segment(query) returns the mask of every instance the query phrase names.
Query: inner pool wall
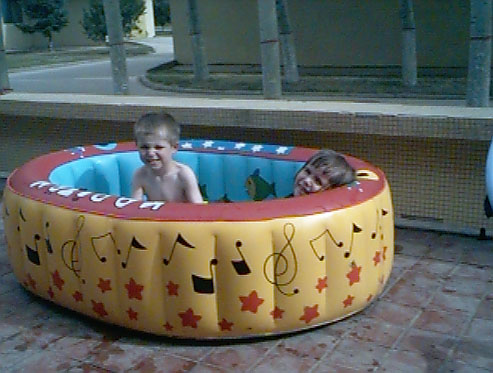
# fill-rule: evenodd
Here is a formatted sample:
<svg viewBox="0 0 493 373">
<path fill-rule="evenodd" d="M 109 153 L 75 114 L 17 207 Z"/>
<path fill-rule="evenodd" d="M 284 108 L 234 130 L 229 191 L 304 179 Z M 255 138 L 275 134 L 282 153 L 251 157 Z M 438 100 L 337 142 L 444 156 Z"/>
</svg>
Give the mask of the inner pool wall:
<svg viewBox="0 0 493 373">
<path fill-rule="evenodd" d="M 493 236 L 493 219 L 488 219 L 484 213 L 486 159 L 493 133 L 493 110 L 489 108 L 474 108 L 439 106 L 423 106 L 337 102 L 241 100 L 167 97 L 127 97 L 83 95 L 25 94 L 10 94 L 0 97 L 0 177 L 4 178 L 17 167 L 34 157 L 57 150 L 98 143 L 132 141 L 132 125 L 139 116 L 146 112 L 163 110 L 172 114 L 182 125 L 182 138 L 203 138 L 333 149 L 368 161 L 384 171 L 391 186 L 397 226 L 419 228 L 478 235 L 483 227 L 487 236 Z"/>
</svg>

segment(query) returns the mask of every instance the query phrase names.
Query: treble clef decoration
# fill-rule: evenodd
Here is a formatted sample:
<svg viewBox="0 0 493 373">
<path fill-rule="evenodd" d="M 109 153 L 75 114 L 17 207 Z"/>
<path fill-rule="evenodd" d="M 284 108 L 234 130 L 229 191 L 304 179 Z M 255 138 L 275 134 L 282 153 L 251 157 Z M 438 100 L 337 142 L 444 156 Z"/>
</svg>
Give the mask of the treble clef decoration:
<svg viewBox="0 0 493 373">
<path fill-rule="evenodd" d="M 299 293 L 299 289 L 295 288 L 292 292 L 287 292 L 282 289 L 292 283 L 297 275 L 298 265 L 295 251 L 291 243 L 295 233 L 295 226 L 291 223 L 284 224 L 283 233 L 286 240 L 286 243 L 279 252 L 270 254 L 265 260 L 263 269 L 264 275 L 268 282 L 274 285 L 283 295 L 292 296 Z M 273 261 L 273 279 L 269 278 L 269 275 L 267 271 L 268 266 L 271 260 Z M 288 258 L 285 253 L 287 249 L 291 255 L 294 267 L 290 272 L 290 266 Z M 282 276 L 287 276 L 287 279 L 281 280 Z M 289 271 L 290 275 L 288 275 Z"/>
<path fill-rule="evenodd" d="M 70 239 L 63 243 L 61 250 L 62 261 L 69 270 L 73 272 L 76 277 L 80 279 L 81 263 L 81 259 L 80 234 L 85 222 L 85 217 L 81 214 L 77 219 L 76 226 L 76 230 L 74 238 Z"/>
</svg>

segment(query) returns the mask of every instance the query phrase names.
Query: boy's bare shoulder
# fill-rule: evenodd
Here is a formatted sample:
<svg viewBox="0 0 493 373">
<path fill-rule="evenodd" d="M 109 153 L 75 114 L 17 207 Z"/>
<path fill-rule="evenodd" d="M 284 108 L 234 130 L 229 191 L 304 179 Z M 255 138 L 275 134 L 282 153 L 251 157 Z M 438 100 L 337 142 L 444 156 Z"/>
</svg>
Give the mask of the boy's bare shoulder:
<svg viewBox="0 0 493 373">
<path fill-rule="evenodd" d="M 185 164 L 178 162 L 176 162 L 176 165 L 178 169 L 179 175 L 183 177 L 188 177 L 192 176 L 195 177 L 195 174 L 191 167 Z"/>
</svg>

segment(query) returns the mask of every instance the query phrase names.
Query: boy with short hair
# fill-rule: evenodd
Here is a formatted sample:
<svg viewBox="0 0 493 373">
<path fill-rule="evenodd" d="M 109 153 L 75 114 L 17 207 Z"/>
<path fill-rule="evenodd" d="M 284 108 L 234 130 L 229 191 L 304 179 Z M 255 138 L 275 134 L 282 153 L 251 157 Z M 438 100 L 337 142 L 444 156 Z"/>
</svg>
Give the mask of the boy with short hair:
<svg viewBox="0 0 493 373">
<path fill-rule="evenodd" d="M 344 156 L 332 150 L 320 150 L 309 159 L 295 175 L 294 190 L 294 196 L 300 196 L 325 190 L 348 184 L 356 180 L 355 170 L 349 165 Z"/>
<path fill-rule="evenodd" d="M 193 171 L 189 166 L 175 161 L 172 156 L 178 149 L 180 130 L 179 125 L 172 116 L 166 113 L 149 113 L 144 115 L 134 124 L 134 134 L 140 157 L 144 165 L 135 171 L 132 182 L 132 198 L 141 199 L 146 195 L 148 200 L 155 201 L 182 202 L 203 203 L 203 199 L 198 186 L 197 179 Z"/>
</svg>

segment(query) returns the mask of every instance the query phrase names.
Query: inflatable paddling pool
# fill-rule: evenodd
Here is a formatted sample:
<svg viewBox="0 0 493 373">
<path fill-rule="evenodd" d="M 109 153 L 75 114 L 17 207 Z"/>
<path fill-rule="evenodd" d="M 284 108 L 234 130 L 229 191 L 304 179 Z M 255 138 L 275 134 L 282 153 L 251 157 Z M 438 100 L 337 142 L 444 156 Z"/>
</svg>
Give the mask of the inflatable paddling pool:
<svg viewBox="0 0 493 373">
<path fill-rule="evenodd" d="M 20 167 L 9 176 L 4 194 L 3 214 L 9 259 L 17 279 L 28 290 L 60 305 L 104 321 L 155 334 L 186 338 L 236 338 L 277 334 L 310 328 L 346 317 L 363 309 L 379 295 L 390 275 L 393 259 L 393 211 L 389 187 L 383 172 L 367 162 L 351 157 L 346 157 L 357 171 L 358 180 L 350 185 L 307 196 L 290 198 L 295 173 L 317 149 L 203 140 L 181 141 L 176 159 L 192 166 L 207 204 L 169 203 L 129 199 L 131 175 L 141 163 L 133 142 L 79 147 L 41 156 Z"/>
</svg>

